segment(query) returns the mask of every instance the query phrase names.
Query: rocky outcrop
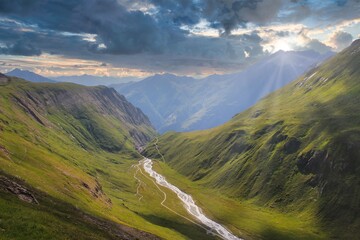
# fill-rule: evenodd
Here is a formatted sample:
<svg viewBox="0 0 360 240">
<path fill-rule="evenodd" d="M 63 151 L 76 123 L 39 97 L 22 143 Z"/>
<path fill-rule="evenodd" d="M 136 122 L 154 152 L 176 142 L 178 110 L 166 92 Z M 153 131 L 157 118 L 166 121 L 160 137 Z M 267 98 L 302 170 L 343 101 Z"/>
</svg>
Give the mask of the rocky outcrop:
<svg viewBox="0 0 360 240">
<path fill-rule="evenodd" d="M 292 137 L 284 144 L 283 151 L 287 154 L 291 154 L 297 152 L 300 147 L 301 143 L 297 138 L 293 137 Z"/>
<path fill-rule="evenodd" d="M 274 129 L 284 124 L 284 121 L 282 120 L 280 121 L 279 121 L 273 124 L 269 125 L 267 125 L 259 130 L 255 132 L 254 137 L 254 139 L 257 139 L 270 132 Z"/>
<path fill-rule="evenodd" d="M 88 191 L 89 191 L 94 198 L 99 198 L 104 199 L 106 203 L 110 206 L 112 205 L 112 203 L 111 199 L 107 197 L 107 196 L 103 190 L 102 186 L 96 179 L 95 181 L 95 186 L 91 187 L 88 183 L 84 182 L 81 182 L 81 185 Z"/>
<path fill-rule="evenodd" d="M 42 125 L 45 125 L 44 120 L 43 122 L 42 118 L 38 112 L 37 114 L 37 112 L 31 104 L 28 104 L 22 100 L 18 97 L 17 96 L 13 96 L 14 100 L 18 105 L 22 107 L 24 111 L 28 113 L 32 118 Z"/>
<path fill-rule="evenodd" d="M 312 150 L 304 154 L 299 157 L 296 164 L 299 170 L 302 174 L 310 174 L 310 173 L 314 174 L 318 174 L 320 171 L 321 167 L 327 159 L 329 154 L 325 151 L 320 151 Z"/>
<path fill-rule="evenodd" d="M 281 131 L 277 131 L 271 138 L 269 141 L 269 144 L 276 144 L 281 142 L 287 139 L 288 136 L 287 135 L 283 135 Z"/>
<path fill-rule="evenodd" d="M 8 192 L 15 195 L 21 200 L 26 202 L 35 204 L 39 204 L 39 203 L 35 197 L 32 192 L 25 187 L 14 181 L 4 176 L 0 176 L 0 190 L 3 191 Z"/>
<path fill-rule="evenodd" d="M 0 86 L 5 85 L 6 85 L 10 82 L 9 78 L 5 75 L 1 73 L 0 74 Z"/>
<path fill-rule="evenodd" d="M 1 152 L 4 157 L 5 155 L 5 158 L 10 159 L 11 159 L 10 154 L 10 152 L 4 147 L 0 145 L 0 154 Z M 0 130 L 1 132 L 1 128 L 0 126 Z"/>
<path fill-rule="evenodd" d="M 17 85 L 16 90 L 9 94 L 14 103 L 19 106 L 32 118 L 40 124 L 46 127 L 58 127 L 58 123 L 50 120 L 47 116 L 58 114 L 76 119 L 83 127 L 79 128 L 79 124 L 74 124 L 75 127 L 85 139 L 88 139 L 96 143 L 100 148 L 110 152 L 117 152 L 124 149 L 125 141 L 131 141 L 134 148 L 140 148 L 146 144 L 156 133 L 148 118 L 142 111 L 131 104 L 121 95 L 113 89 L 102 86 L 94 87 L 88 87 L 72 84 L 48 84 L 44 85 L 26 82 L 19 79 L 13 79 L 5 76 L 5 78 L 10 79 Z M 77 139 L 80 145 L 84 145 L 78 137 Z M 71 129 L 68 133 L 76 136 Z M 119 135 L 126 135 L 121 139 Z"/>
</svg>

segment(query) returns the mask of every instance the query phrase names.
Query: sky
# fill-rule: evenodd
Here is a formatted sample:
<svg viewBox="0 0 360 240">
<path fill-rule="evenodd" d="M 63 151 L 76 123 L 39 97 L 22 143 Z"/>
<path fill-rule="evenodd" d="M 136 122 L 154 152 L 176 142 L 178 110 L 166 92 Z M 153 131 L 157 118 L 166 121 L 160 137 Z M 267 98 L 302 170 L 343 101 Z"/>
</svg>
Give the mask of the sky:
<svg viewBox="0 0 360 240">
<path fill-rule="evenodd" d="M 351 44 L 353 40 L 360 37 L 360 0 L 67 0 L 0 0 L 0 72 L 6 72 L 14 68 L 26 69 L 48 77 L 85 74 L 124 77 L 129 76 L 144 77 L 158 73 L 169 73 L 199 77 L 209 75 L 236 72 L 268 55 L 280 50 L 312 50 L 322 53 L 330 51 L 340 51 Z"/>
</svg>

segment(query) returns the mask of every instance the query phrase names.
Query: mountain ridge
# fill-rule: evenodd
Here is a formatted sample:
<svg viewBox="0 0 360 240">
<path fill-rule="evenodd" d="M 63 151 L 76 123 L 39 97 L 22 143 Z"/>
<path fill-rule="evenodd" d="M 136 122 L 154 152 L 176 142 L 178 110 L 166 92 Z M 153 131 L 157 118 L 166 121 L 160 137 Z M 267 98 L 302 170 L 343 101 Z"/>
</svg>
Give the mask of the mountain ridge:
<svg viewBox="0 0 360 240">
<path fill-rule="evenodd" d="M 27 70 L 23 70 L 16 68 L 11 71 L 7 73 L 6 74 L 6 75 L 16 77 L 25 79 L 32 82 L 53 82 L 51 83 L 57 82 L 53 80 L 40 75 L 33 72 Z"/>
<path fill-rule="evenodd" d="M 155 225 L 144 225 L 145 220 L 135 215 L 128 207 L 121 204 L 126 200 L 126 204 L 131 204 L 134 190 L 132 176 L 125 173 L 141 156 L 135 148 L 139 148 L 157 134 L 145 115 L 114 90 L 104 87 L 87 87 L 70 83 L 33 83 L 19 78 L 0 75 L 0 79 L 6 79 L 0 86 L 0 211 L 2 220 L 0 224 L 0 238 L 9 239 L 43 239 L 50 236 L 54 239 L 87 239 L 136 239 L 140 237 L 147 239 L 159 239 L 155 235 L 147 233 L 151 231 L 161 235 Z M 64 232 L 56 232 L 60 227 Z"/>
<path fill-rule="evenodd" d="M 156 75 L 135 83 L 117 86 L 113 85 L 116 90 L 124 95 L 136 106 L 142 109 L 149 117 L 157 130 L 161 133 L 172 130 L 175 131 L 188 131 L 205 129 L 217 126 L 230 119 L 236 114 L 246 109 L 255 103 L 261 98 L 298 77 L 315 64 L 322 61 L 330 56 L 330 53 L 322 55 L 311 51 L 303 52 L 278 52 L 249 67 L 238 73 L 221 75 L 212 75 L 203 79 L 195 79 L 187 77 L 171 75 Z"/>
<path fill-rule="evenodd" d="M 101 76 L 97 76 L 85 74 L 81 75 L 65 76 L 52 77 L 51 79 L 52 79 L 59 82 L 70 82 L 87 86 L 95 86 L 100 85 L 109 86 L 115 84 L 123 84 L 125 83 L 139 81 L 141 78 L 140 79 L 136 77 L 119 77 Z"/>
<path fill-rule="evenodd" d="M 358 216 L 360 197 L 359 179 L 360 139 L 359 118 L 360 86 L 359 82 L 360 72 L 358 65 L 360 61 L 360 41 L 355 41 L 350 47 L 310 71 L 295 81 L 269 95 L 249 109 L 238 114 L 225 124 L 212 129 L 187 133 L 166 133 L 159 138 L 157 145 L 165 159 L 167 164 L 180 173 L 203 186 L 216 189 L 230 197 L 254 202 L 259 206 L 265 206 L 300 215 L 309 213 L 320 222 L 323 229 L 335 238 L 356 239 L 360 223 Z M 161 159 L 155 147 L 150 144 L 145 150 L 144 154 L 149 157 Z"/>
</svg>

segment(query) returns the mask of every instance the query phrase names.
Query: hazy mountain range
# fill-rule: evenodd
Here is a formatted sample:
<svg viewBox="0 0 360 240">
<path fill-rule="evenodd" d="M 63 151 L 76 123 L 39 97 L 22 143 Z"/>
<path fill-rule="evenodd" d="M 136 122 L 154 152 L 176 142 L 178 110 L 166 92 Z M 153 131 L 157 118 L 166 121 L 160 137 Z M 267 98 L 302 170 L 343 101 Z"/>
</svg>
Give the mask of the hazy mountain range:
<svg viewBox="0 0 360 240">
<path fill-rule="evenodd" d="M 142 78 L 130 77 L 116 77 L 100 76 L 96 76 L 85 74 L 84 75 L 74 76 L 64 76 L 54 77 L 50 78 L 52 79 L 59 82 L 70 82 L 87 86 L 93 86 L 102 85 L 107 86 L 113 84 L 119 84 L 123 83 L 140 81 L 141 79 Z"/>
<path fill-rule="evenodd" d="M 213 75 L 203 79 L 197 79 L 172 75 L 171 74 L 157 75 L 147 78 L 139 82 L 116 85 L 112 85 L 117 91 L 124 95 L 128 100 L 141 109 L 148 116 L 155 127 L 161 133 L 171 130 L 178 131 L 188 131 L 211 128 L 227 121 L 236 114 L 246 109 L 268 94 L 292 81 L 314 66 L 333 55 L 333 53 L 322 54 L 312 51 L 297 52 L 293 51 L 289 52 L 280 51 L 255 64 L 238 73 L 222 75 Z"/>
<path fill-rule="evenodd" d="M 75 76 L 68 76 L 50 77 L 48 78 L 43 76 L 27 70 L 23 70 L 16 68 L 9 72 L 5 73 L 6 75 L 20 78 L 25 79 L 32 82 L 69 82 L 79 84 L 86 86 L 96 86 L 100 85 L 107 86 L 115 84 L 120 84 L 139 81 L 143 79 L 139 78 L 133 77 L 115 77 L 99 76 L 87 75 L 87 74 Z"/>
<path fill-rule="evenodd" d="M 131 78 L 101 77 L 89 75 L 73 76 L 62 76 L 50 79 L 28 71 L 16 69 L 8 73 L 8 75 L 23 78 L 35 82 L 70 82 L 89 86 L 100 85 L 107 85 L 114 88 L 147 115 L 157 130 L 161 133 L 168 131 L 188 131 L 205 129 L 217 126 L 229 120 L 236 114 L 255 104 L 258 100 L 275 90 L 287 84 L 301 75 L 312 67 L 333 55 L 332 51 L 322 55 L 313 51 L 292 51 L 286 52 L 280 51 L 273 54 L 238 73 L 219 75 L 214 75 L 201 79 L 195 79 L 191 77 L 179 76 L 169 74 L 155 75 L 142 80 L 138 78 Z"/>
<path fill-rule="evenodd" d="M 5 73 L 6 75 L 20 78 L 25 79 L 32 82 L 56 82 L 53 80 L 40 75 L 27 70 L 23 70 L 16 68 L 9 72 Z"/>
</svg>

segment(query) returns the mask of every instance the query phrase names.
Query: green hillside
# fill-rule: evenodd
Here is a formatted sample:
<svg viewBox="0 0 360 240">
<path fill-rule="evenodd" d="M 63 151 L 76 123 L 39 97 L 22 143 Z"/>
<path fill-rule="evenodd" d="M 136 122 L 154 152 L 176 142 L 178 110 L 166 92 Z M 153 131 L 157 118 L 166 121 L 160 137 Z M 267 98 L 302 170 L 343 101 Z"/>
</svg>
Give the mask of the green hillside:
<svg viewBox="0 0 360 240">
<path fill-rule="evenodd" d="M 137 172 L 135 165 L 141 157 L 137 150 L 156 135 L 147 117 L 114 90 L 104 87 L 86 87 L 73 84 L 55 83 L 32 83 L 16 78 L 0 75 L 0 239 L 156 239 L 160 237 L 166 239 L 185 239 L 192 238 L 203 239 L 207 237 L 206 232 L 190 222 L 181 218 L 159 205 L 164 196 L 147 177 Z M 177 198 L 169 193 L 169 206 L 179 207 L 177 202 L 171 200 Z M 142 200 L 138 197 L 137 190 L 141 191 Z"/>
<path fill-rule="evenodd" d="M 203 189 L 215 189 L 237 201 L 254 204 L 262 209 L 271 209 L 303 219 L 312 219 L 319 226 L 318 231 L 335 238 L 344 239 L 359 239 L 360 233 L 360 115 L 360 40 L 357 40 L 347 49 L 292 83 L 268 96 L 246 111 L 237 115 L 229 122 L 219 127 L 209 130 L 187 133 L 167 133 L 159 138 L 158 146 L 168 166 L 191 179 L 193 184 Z M 222 220 L 241 228 L 245 228 L 252 223 L 246 223 L 242 226 L 236 219 L 243 214 L 234 205 L 233 214 Z M 153 143 L 149 145 L 144 153 L 153 158 L 161 159 Z M 269 237 L 263 239 L 293 239 L 289 235 Z M 280 217 L 277 223 L 282 224 Z"/>
</svg>

